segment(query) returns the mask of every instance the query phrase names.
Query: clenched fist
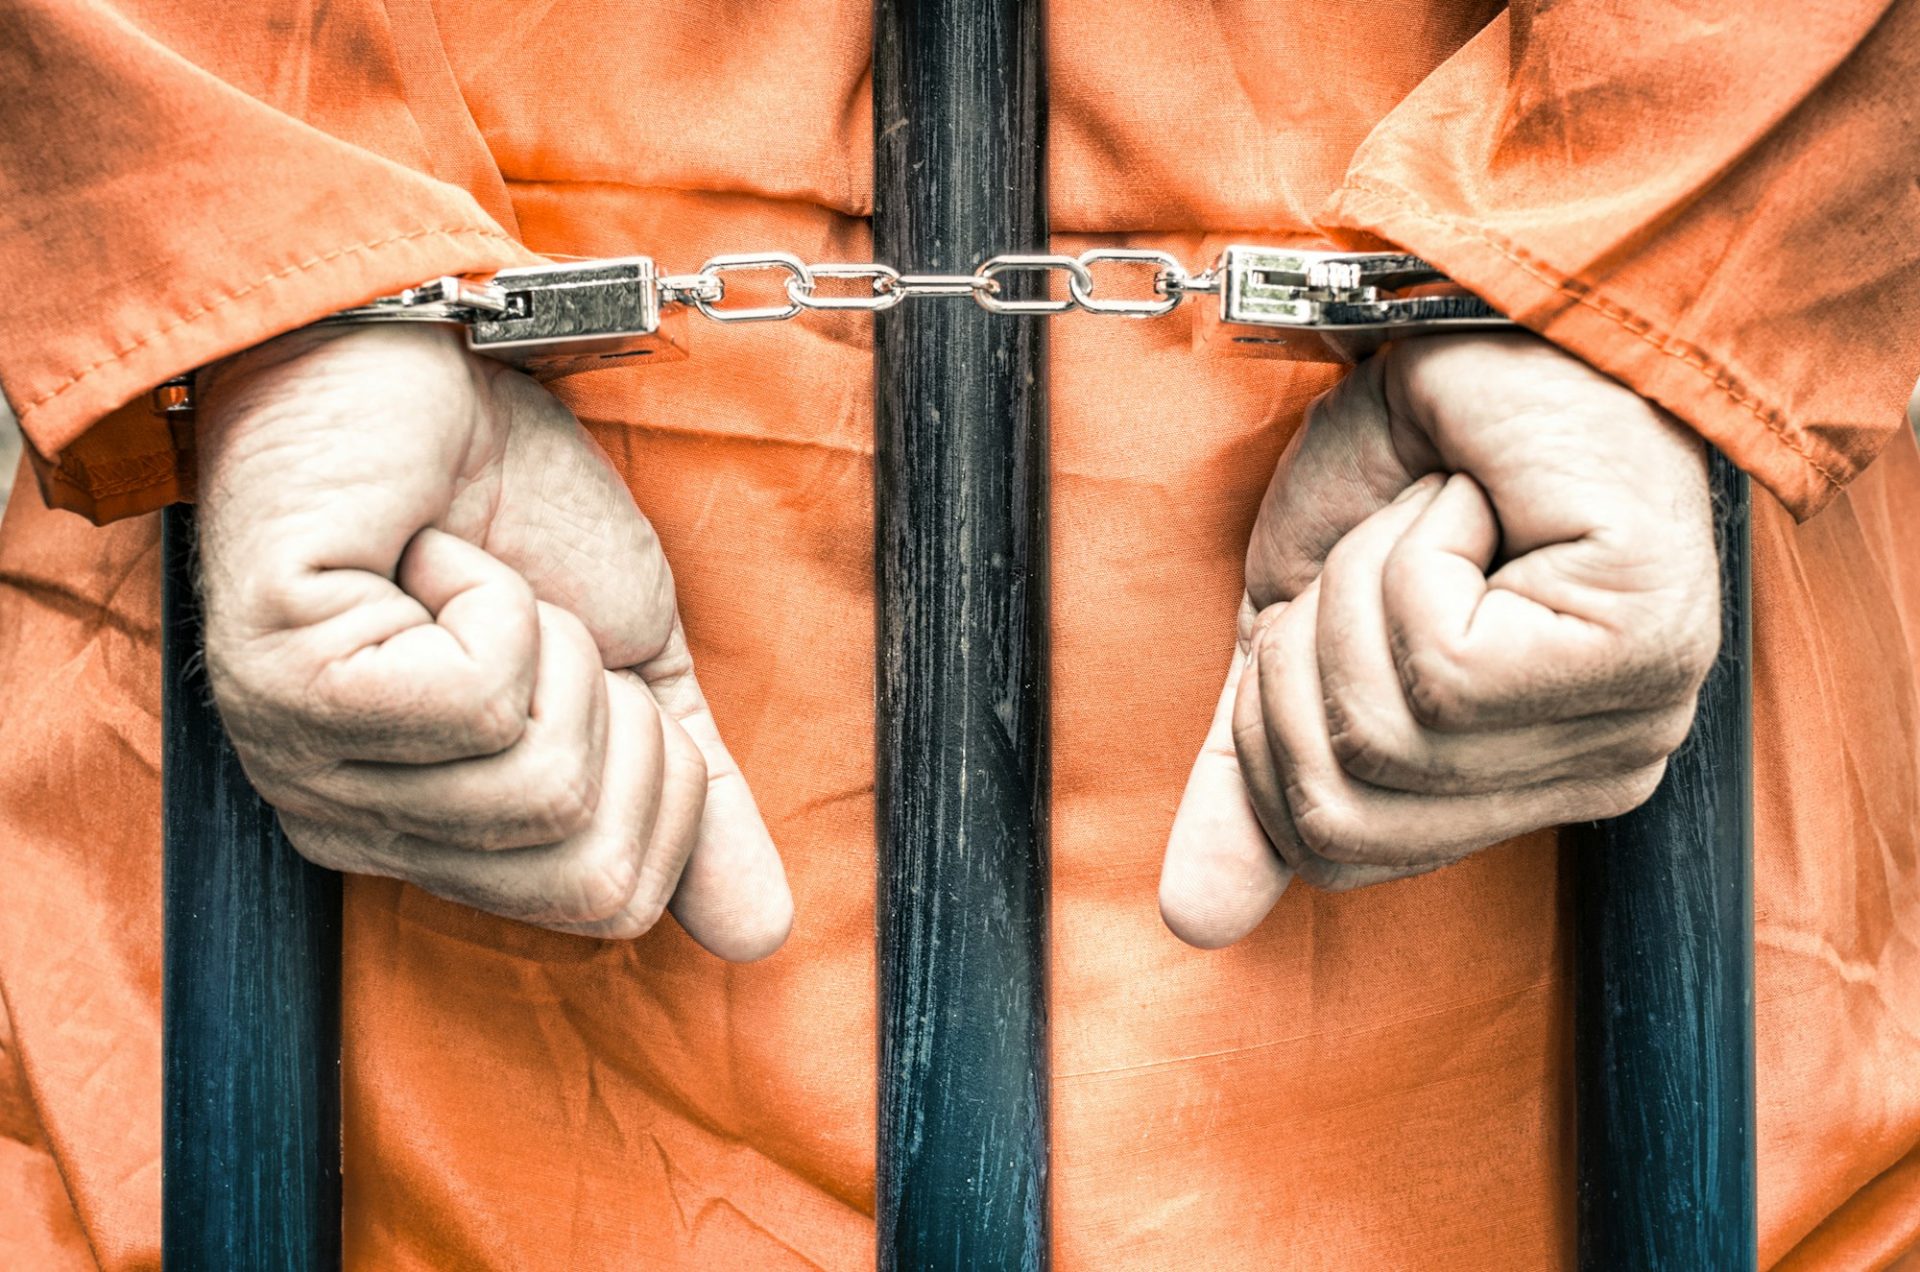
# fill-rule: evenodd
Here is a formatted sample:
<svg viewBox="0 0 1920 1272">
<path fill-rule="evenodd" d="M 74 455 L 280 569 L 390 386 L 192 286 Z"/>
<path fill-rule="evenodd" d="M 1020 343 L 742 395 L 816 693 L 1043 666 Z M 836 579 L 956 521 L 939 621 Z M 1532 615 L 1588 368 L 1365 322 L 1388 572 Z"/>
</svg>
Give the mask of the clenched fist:
<svg viewBox="0 0 1920 1272">
<path fill-rule="evenodd" d="M 1295 873 L 1321 888 L 1349 888 L 1425 872 L 1520 833 L 1555 824 L 1618 815 L 1648 798 L 1689 727 L 1696 696 L 1717 649 L 1719 596 L 1703 445 L 1686 428 L 1634 393 L 1534 337 L 1502 334 L 1407 339 L 1369 360 L 1316 405 L 1271 482 L 1250 543 L 1237 649 L 1209 732 L 1177 813 L 1164 862 L 1160 906 L 1171 929 L 1208 948 L 1240 939 L 1264 917 Z"/>
<path fill-rule="evenodd" d="M 531 379 L 467 352 L 452 331 L 391 326 L 297 332 L 221 365 L 203 377 L 199 433 L 201 554 L 208 668 L 216 700 L 246 770 L 302 854 L 331 869 L 401 878 L 448 899 L 558 930 L 611 938 L 643 934 L 668 907 L 692 936 L 721 956 L 749 960 L 777 949 L 790 926 L 791 900 L 775 849 L 695 680 L 668 567 L 653 531 L 604 457 L 569 411 Z"/>
</svg>

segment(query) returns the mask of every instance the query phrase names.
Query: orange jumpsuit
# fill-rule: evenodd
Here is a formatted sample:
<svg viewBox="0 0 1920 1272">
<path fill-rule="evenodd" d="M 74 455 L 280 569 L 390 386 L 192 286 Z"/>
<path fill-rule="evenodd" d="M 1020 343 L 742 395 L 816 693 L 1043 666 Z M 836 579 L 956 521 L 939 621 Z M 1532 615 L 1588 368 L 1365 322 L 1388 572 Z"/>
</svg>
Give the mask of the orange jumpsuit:
<svg viewBox="0 0 1920 1272">
<path fill-rule="evenodd" d="M 1058 247 L 1160 246 L 1197 265 L 1224 242 L 1401 244 L 1699 428 L 1762 483 L 1755 515 L 1759 1176 L 1763 1259 L 1782 1268 L 1882 1269 L 1920 1241 L 1920 456 L 1900 417 L 1920 361 L 1920 4 L 1914 0 L 1513 0 L 1053 0 L 1051 205 Z M 646 254 L 683 271 L 715 252 L 780 247 L 817 261 L 866 258 L 871 184 L 867 0 L 273 0 L 0 1 L 0 384 L 27 434 L 46 498 L 20 487 L 0 538 L 0 1267 L 154 1267 L 159 1220 L 157 550 L 152 508 L 180 493 L 176 443 L 137 403 L 161 379 L 417 279 L 561 254 Z M 1251 940 L 1218 954 L 1185 949 L 1158 922 L 1154 889 L 1164 836 L 1226 665 L 1248 526 L 1277 454 L 1331 370 L 1196 348 L 1189 311 L 1151 322 L 1053 322 L 1055 1234 L 1061 1269 L 1543 1269 L 1571 1258 L 1568 944 L 1554 836 L 1542 833 L 1427 877 L 1336 897 L 1298 885 Z M 385 880 L 349 880 L 345 940 L 345 1223 L 350 1264 L 373 1269 L 860 1269 L 872 1261 L 874 1072 L 870 329 L 855 317 L 694 331 L 690 361 L 561 382 L 663 534 L 707 691 L 788 863 L 800 916 L 789 946 L 761 965 L 723 966 L 668 926 L 633 944 L 596 943 L 497 921 Z"/>
</svg>

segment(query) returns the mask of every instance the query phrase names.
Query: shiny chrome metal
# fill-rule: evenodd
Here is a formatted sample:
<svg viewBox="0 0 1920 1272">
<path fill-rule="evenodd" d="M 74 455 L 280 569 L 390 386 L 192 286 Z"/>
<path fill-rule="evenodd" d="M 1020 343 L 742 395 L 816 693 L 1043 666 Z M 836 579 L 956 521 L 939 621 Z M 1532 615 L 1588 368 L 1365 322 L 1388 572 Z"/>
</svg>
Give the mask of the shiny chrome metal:
<svg viewBox="0 0 1920 1272">
<path fill-rule="evenodd" d="M 473 311 L 449 302 L 420 299 L 413 296 L 410 290 L 397 295 L 379 298 L 362 305 L 339 311 L 318 320 L 314 326 L 398 322 L 462 325 Z"/>
<path fill-rule="evenodd" d="M 1166 315 L 1194 295 L 1219 295 L 1219 324 L 1233 344 L 1266 346 L 1286 357 L 1322 358 L 1321 346 L 1353 362 L 1392 338 L 1423 333 L 1507 328 L 1516 325 L 1417 256 L 1390 252 L 1346 252 L 1236 245 L 1226 248 L 1212 267 L 1190 275 L 1172 254 L 1153 249 L 1095 248 L 1079 255 L 1011 253 L 992 256 L 970 274 L 914 274 L 875 262 L 808 264 L 789 252 L 717 255 L 692 274 L 661 276 L 648 256 L 575 260 L 500 272 L 488 279 L 444 276 L 330 316 L 321 323 L 422 322 L 462 327 L 470 348 L 547 378 L 643 356 L 660 362 L 685 357 L 679 315 L 688 307 L 720 323 L 779 321 L 810 311 L 883 312 L 915 298 L 969 298 L 995 314 L 1046 316 L 1081 310 L 1095 315 L 1144 318 Z M 725 308 L 727 274 L 751 271 L 783 272 L 786 303 Z M 1152 297 L 1101 298 L 1092 269 L 1101 263 L 1152 267 Z M 1064 273 L 1066 298 L 1008 298 L 1000 279 L 1019 272 Z M 151 397 L 156 413 L 184 417 L 193 407 L 189 378 L 163 384 Z M 869 295 L 826 296 L 816 286 L 823 279 L 868 280 Z"/>
<path fill-rule="evenodd" d="M 1221 322 L 1246 326 L 1311 330 L 1349 361 L 1359 359 L 1393 338 L 1426 333 L 1507 328 L 1515 324 L 1420 258 L 1402 253 L 1353 253 L 1233 246 L 1224 250 L 1215 269 L 1221 280 Z M 1235 336 L 1235 340 L 1258 342 L 1259 336 Z"/>
<path fill-rule="evenodd" d="M 674 360 L 684 356 L 683 344 L 664 331 L 660 282 L 650 257 L 634 256 L 557 263 L 504 270 L 487 279 L 441 278 L 324 318 L 322 324 L 421 322 L 460 326 L 471 349 L 548 379 L 632 358 Z"/>
<path fill-rule="evenodd" d="M 832 311 L 882 312 L 897 305 L 907 298 L 907 294 L 897 289 L 901 274 L 888 266 L 871 263 L 826 263 L 809 266 L 814 279 L 869 279 L 871 295 L 832 297 L 819 295 L 813 285 L 803 287 L 798 278 L 788 278 L 786 286 L 789 299 L 808 310 Z"/>
<path fill-rule="evenodd" d="M 809 267 L 793 254 L 784 252 L 769 252 L 754 254 L 729 254 L 712 257 L 698 270 L 699 276 L 720 281 L 720 296 L 712 299 L 697 293 L 692 296 L 692 303 L 707 318 L 724 323 L 736 323 L 783 320 L 801 313 L 805 306 L 793 298 L 792 289 L 796 283 L 808 294 L 813 290 L 813 276 Z M 788 273 L 788 302 L 784 305 L 751 306 L 728 310 L 717 307 L 725 295 L 724 273 L 778 270 Z"/>
<path fill-rule="evenodd" d="M 974 274 L 921 274 L 903 273 L 886 289 L 891 292 L 900 292 L 904 298 L 919 297 L 970 297 L 982 292 L 998 292 L 998 285 L 993 279 Z"/>
<path fill-rule="evenodd" d="M 169 379 L 151 390 L 149 397 L 149 406 L 153 414 L 167 418 L 192 418 L 195 409 L 194 394 L 194 376 L 190 374 Z"/>
<path fill-rule="evenodd" d="M 477 352 L 546 374 L 572 373 L 620 359 L 679 354 L 661 335 L 662 317 L 656 272 L 649 257 L 629 257 L 501 271 L 491 282 L 505 292 L 508 305 L 504 312 L 475 312 L 467 320 L 468 344 Z"/>
<path fill-rule="evenodd" d="M 724 294 L 724 285 L 718 277 L 698 273 L 679 275 L 664 275 L 658 279 L 661 304 L 694 305 L 697 299 L 703 298 L 711 302 L 718 302 Z"/>
<path fill-rule="evenodd" d="M 1210 267 L 1196 274 L 1188 275 L 1182 271 L 1176 276 L 1164 275 L 1156 282 L 1156 289 L 1169 296 L 1204 295 L 1217 295 L 1221 289 L 1221 280 L 1216 269 Z"/>
<path fill-rule="evenodd" d="M 1102 248 L 1090 250 L 1079 257 L 1079 272 L 1070 279 L 1073 299 L 1081 309 L 1094 314 L 1142 318 L 1162 316 L 1182 303 L 1187 274 L 1180 262 L 1169 253 L 1155 250 Z M 1124 299 L 1102 300 L 1093 295 L 1095 285 L 1089 267 L 1100 262 L 1143 263 L 1158 266 L 1154 278 L 1154 299 Z"/>
<path fill-rule="evenodd" d="M 498 314 L 508 312 L 509 302 L 506 290 L 496 281 L 478 281 L 455 276 L 444 276 L 399 292 L 398 300 L 404 305 L 442 304 L 475 311 Z"/>
<path fill-rule="evenodd" d="M 992 280 L 997 284 L 992 290 L 980 289 L 973 292 L 973 299 L 984 309 L 997 314 L 1049 315 L 1064 313 L 1075 308 L 1078 296 L 1091 288 L 1092 278 L 1084 265 L 1074 257 L 1052 254 L 1003 254 L 992 257 L 977 268 L 974 277 Z M 1005 299 L 1000 296 L 999 275 L 1016 272 L 1062 272 L 1068 276 L 1069 295 L 1062 299 Z"/>
</svg>

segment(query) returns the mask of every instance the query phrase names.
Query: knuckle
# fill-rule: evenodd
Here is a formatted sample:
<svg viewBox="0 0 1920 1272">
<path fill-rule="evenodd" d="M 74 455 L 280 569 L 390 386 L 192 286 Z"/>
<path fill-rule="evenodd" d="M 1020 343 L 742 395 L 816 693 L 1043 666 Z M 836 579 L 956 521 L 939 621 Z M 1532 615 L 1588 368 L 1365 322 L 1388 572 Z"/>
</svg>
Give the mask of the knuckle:
<svg viewBox="0 0 1920 1272">
<path fill-rule="evenodd" d="M 1682 643 L 1681 662 L 1689 688 L 1697 688 L 1710 672 L 1719 654 L 1721 635 L 1717 621 L 1703 620 L 1695 624 Z"/>
<path fill-rule="evenodd" d="M 341 873 L 408 878 L 406 871 L 396 866 L 405 858 L 395 851 L 399 841 L 392 835 L 358 829 L 322 819 L 313 819 L 294 814 L 283 814 L 276 817 L 282 834 L 300 856 L 318 866 Z"/>
<path fill-rule="evenodd" d="M 568 839 L 586 829 L 593 821 L 599 801 L 600 783 L 582 759 L 571 758 L 545 766 L 529 791 L 525 804 L 529 825 L 535 832 L 552 841 Z"/>
<path fill-rule="evenodd" d="M 1578 772 L 1606 777 L 1617 777 L 1638 772 L 1647 766 L 1663 762 L 1682 746 L 1690 735 L 1694 709 L 1690 703 L 1684 707 L 1666 710 L 1643 717 L 1644 723 L 1630 736 L 1610 743 L 1577 758 Z"/>
<path fill-rule="evenodd" d="M 246 699 L 251 688 L 244 659 L 239 656 L 238 642 L 227 639 L 222 632 L 208 625 L 201 651 L 211 691 L 217 703 L 224 707 L 228 699 Z"/>
<path fill-rule="evenodd" d="M 1607 810 L 1600 815 L 1604 817 L 1617 817 L 1638 808 L 1651 798 L 1664 778 L 1666 765 L 1663 760 L 1629 775 L 1610 786 Z"/>
<path fill-rule="evenodd" d="M 1399 661 L 1402 688 L 1410 711 L 1421 726 L 1440 731 L 1459 731 L 1472 725 L 1475 704 L 1470 680 L 1457 655 L 1443 644 L 1425 643 L 1406 651 Z"/>
<path fill-rule="evenodd" d="M 236 626 L 272 630 L 293 626 L 305 610 L 305 581 L 295 572 L 279 568 L 210 570 L 204 575 L 210 639 L 215 632 L 228 633 Z"/>
<path fill-rule="evenodd" d="M 209 687 L 216 708 L 228 730 L 238 741 L 247 742 L 259 736 L 263 748 L 270 748 L 273 741 L 282 740 L 289 730 L 312 725 L 321 704 L 299 690 L 299 675 L 287 660 L 259 654 L 240 643 L 214 643 L 210 637 L 204 652 Z"/>
<path fill-rule="evenodd" d="M 644 901 L 631 900 L 602 924 L 597 934 L 603 939 L 616 940 L 633 940 L 645 935 L 655 927 L 666 914 L 666 906 L 663 900 L 655 898 Z"/>
<path fill-rule="evenodd" d="M 275 747 L 247 735 L 223 718 L 228 737 L 247 782 L 264 801 L 276 809 L 301 815 L 308 815 L 309 809 L 300 805 L 301 786 L 282 765 L 274 762 L 280 755 Z"/>
<path fill-rule="evenodd" d="M 1376 853 L 1364 816 L 1345 799 L 1318 791 L 1316 783 L 1304 782 L 1290 788 L 1288 795 L 1294 829 L 1303 847 L 1312 855 L 1340 864 L 1373 864 Z"/>
<path fill-rule="evenodd" d="M 1713 667 L 1720 648 L 1717 595 L 1711 601 L 1700 603 L 1679 614 L 1649 607 L 1640 628 L 1643 634 L 1629 646 L 1633 651 L 1626 660 L 1636 671 L 1635 686 L 1645 701 L 1666 703 L 1691 698 L 1700 688 Z"/>
<path fill-rule="evenodd" d="M 1662 760 L 1612 780 L 1591 784 L 1578 817 L 1569 820 L 1602 820 L 1622 816 L 1638 808 L 1651 798 L 1664 776 L 1667 764 Z"/>
<path fill-rule="evenodd" d="M 339 852 L 338 837 L 296 820 L 280 818 L 281 831 L 288 842 L 302 858 L 325 869 L 336 870 L 346 869 L 361 863 L 348 861 L 349 854 Z"/>
<path fill-rule="evenodd" d="M 1346 689 L 1335 689 L 1326 699 L 1328 739 L 1331 750 L 1343 771 L 1362 781 L 1382 786 L 1415 766 L 1402 743 L 1357 693 Z"/>
<path fill-rule="evenodd" d="M 1681 747 L 1691 734 L 1697 701 L 1697 694 L 1690 694 L 1683 706 L 1662 714 L 1654 724 L 1648 740 L 1647 753 L 1640 763 L 1649 764 L 1666 759 Z"/>
<path fill-rule="evenodd" d="M 566 873 L 554 905 L 563 922 L 601 924 L 620 918 L 627 909 L 639 882 L 638 863 L 629 853 L 588 853 Z"/>
<path fill-rule="evenodd" d="M 341 810 L 330 801 L 293 782 L 266 773 L 243 757 L 242 768 L 259 797 L 278 814 L 300 818 L 318 824 L 334 823 L 342 820 Z"/>
<path fill-rule="evenodd" d="M 289 842 L 299 856 L 314 866 L 337 873 L 371 873 L 362 862 L 334 851 L 328 846 L 323 844 L 311 846 L 298 840 L 290 838 Z"/>
<path fill-rule="evenodd" d="M 524 736 L 529 720 L 523 703 L 511 684 L 502 683 L 486 689 L 469 715 L 466 724 L 469 738 L 475 749 L 487 754 L 496 754 L 513 746 Z"/>
<path fill-rule="evenodd" d="M 1366 878 L 1363 873 L 1344 864 L 1313 856 L 1303 861 L 1296 869 L 1298 877 L 1316 889 L 1324 892 L 1341 893 L 1353 891 L 1364 885 Z"/>
</svg>

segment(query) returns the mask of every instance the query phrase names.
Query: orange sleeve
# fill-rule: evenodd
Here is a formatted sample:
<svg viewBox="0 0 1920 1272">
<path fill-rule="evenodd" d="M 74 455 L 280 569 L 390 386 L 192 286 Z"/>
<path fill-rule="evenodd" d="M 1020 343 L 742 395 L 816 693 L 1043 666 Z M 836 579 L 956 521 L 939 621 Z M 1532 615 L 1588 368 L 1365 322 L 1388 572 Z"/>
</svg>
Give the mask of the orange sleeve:
<svg viewBox="0 0 1920 1272">
<path fill-rule="evenodd" d="M 533 259 L 514 241 L 505 189 L 461 101 L 434 32 L 430 0 L 338 0 L 322 7 L 282 0 L 234 5 L 183 4 L 173 0 L 9 0 L 0 12 L 0 385 L 30 444 L 48 502 L 101 519 L 149 510 L 181 493 L 179 448 L 140 400 L 153 385 L 339 309 L 441 273 L 488 270 Z"/>
<path fill-rule="evenodd" d="M 1816 4 L 1715 0 L 1692 4 L 1520 0 L 1404 99 L 1364 143 L 1325 216 L 1329 229 L 1385 240 L 1426 257 L 1512 316 L 1687 420 L 1803 518 L 1817 512 L 1903 426 L 1902 408 L 1920 370 L 1920 1 L 1826 0 Z"/>
</svg>

